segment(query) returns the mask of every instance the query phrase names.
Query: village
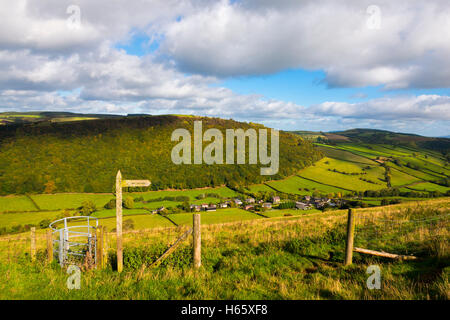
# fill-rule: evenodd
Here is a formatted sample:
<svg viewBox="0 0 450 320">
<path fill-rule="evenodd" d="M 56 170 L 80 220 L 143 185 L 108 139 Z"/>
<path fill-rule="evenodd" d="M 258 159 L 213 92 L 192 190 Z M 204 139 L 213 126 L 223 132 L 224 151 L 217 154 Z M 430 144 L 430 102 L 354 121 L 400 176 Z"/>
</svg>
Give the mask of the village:
<svg viewBox="0 0 450 320">
<path fill-rule="evenodd" d="M 314 208 L 319 210 L 323 210 L 326 208 L 338 208 L 345 204 L 346 201 L 342 199 L 333 199 L 325 197 L 314 197 L 306 195 L 302 197 L 301 201 L 295 201 L 288 199 L 281 199 L 280 196 L 273 196 L 269 199 L 256 199 L 252 197 L 246 197 L 226 199 L 218 203 L 211 203 L 193 204 L 189 205 L 189 209 L 185 211 L 196 212 L 204 211 L 208 212 L 217 211 L 218 209 L 233 208 L 239 208 L 247 211 L 260 212 L 264 212 L 269 210 L 286 209 L 309 210 Z M 151 211 L 154 214 L 163 213 L 167 213 L 169 208 L 163 206 Z"/>
</svg>

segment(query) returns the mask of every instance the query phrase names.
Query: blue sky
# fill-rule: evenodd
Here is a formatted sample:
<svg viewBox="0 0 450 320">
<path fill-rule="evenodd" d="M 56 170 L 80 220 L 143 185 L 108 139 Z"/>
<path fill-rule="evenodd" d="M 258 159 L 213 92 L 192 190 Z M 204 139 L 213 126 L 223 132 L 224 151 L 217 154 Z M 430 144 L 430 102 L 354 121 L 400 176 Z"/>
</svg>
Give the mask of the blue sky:
<svg viewBox="0 0 450 320">
<path fill-rule="evenodd" d="M 8 10 L 0 11 L 0 28 L 9 32 L 0 33 L 0 111 L 63 111 L 101 113 L 193 114 L 257 122 L 279 129 L 332 131 L 363 127 L 415 133 L 431 136 L 450 135 L 450 8 L 446 0 L 392 2 L 388 0 L 378 0 L 375 6 L 370 0 L 277 1 L 247 0 L 234 1 L 154 0 L 150 1 L 128 0 L 123 6 L 108 0 L 77 0 L 78 10 L 67 10 L 73 3 L 69 0 L 25 1 L 7 2 Z"/>
</svg>

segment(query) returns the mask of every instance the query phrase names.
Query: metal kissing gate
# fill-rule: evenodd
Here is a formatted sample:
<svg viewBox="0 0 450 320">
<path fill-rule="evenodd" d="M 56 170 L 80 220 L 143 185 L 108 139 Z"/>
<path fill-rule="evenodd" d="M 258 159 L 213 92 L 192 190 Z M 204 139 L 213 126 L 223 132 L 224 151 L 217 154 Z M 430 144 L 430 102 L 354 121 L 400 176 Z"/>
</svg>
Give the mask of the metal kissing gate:
<svg viewBox="0 0 450 320">
<path fill-rule="evenodd" d="M 97 261 L 97 244 L 96 233 L 98 226 L 98 219 L 93 217 L 85 216 L 76 216 L 72 217 L 68 217 L 54 221 L 49 226 L 53 231 L 53 252 L 57 254 L 59 263 L 62 267 L 67 264 L 79 264 L 84 262 L 86 258 L 91 257 L 95 265 Z"/>
</svg>

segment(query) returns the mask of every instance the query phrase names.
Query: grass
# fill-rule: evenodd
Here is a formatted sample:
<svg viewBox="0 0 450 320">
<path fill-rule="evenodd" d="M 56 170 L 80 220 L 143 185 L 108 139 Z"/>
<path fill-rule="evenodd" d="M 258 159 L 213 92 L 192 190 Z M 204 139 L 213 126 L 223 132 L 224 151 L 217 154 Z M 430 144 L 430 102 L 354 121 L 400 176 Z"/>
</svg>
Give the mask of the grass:
<svg viewBox="0 0 450 320">
<path fill-rule="evenodd" d="M 135 229 L 149 229 L 153 228 L 172 227 L 174 226 L 170 221 L 159 215 L 155 214 L 149 214 L 147 215 L 143 215 L 127 217 L 124 216 L 123 221 L 130 219 L 133 221 Z M 109 232 L 116 228 L 116 217 L 101 219 L 100 224 L 106 227 Z"/>
<path fill-rule="evenodd" d="M 341 192 L 341 193 L 345 193 L 346 191 L 342 189 L 326 185 L 316 182 L 297 176 L 293 176 L 283 180 L 271 181 L 266 184 L 281 192 L 293 194 L 306 195 L 312 195 L 314 191 L 325 194 Z"/>
<path fill-rule="evenodd" d="M 78 193 L 71 194 L 67 193 L 62 193 L 60 194 L 47 194 L 31 195 L 31 197 L 38 205 L 42 210 L 74 209 L 80 207 L 84 201 L 91 201 L 99 208 L 103 207 L 109 200 L 115 197 L 111 194 L 100 194 Z"/>
<path fill-rule="evenodd" d="M 17 211 L 33 211 L 37 210 L 37 209 L 31 201 L 25 196 L 7 196 L 5 197 L 0 197 L 0 212 Z"/>
<path fill-rule="evenodd" d="M 320 150 L 324 152 L 327 157 L 346 161 L 362 163 L 370 165 L 372 165 L 376 164 L 375 162 L 365 157 L 360 156 L 347 151 L 341 150 L 337 148 L 326 145 L 320 144 L 315 144 L 318 145 Z"/>
<path fill-rule="evenodd" d="M 299 176 L 324 184 L 330 184 L 336 187 L 358 191 L 371 190 L 377 190 L 386 188 L 386 183 L 380 180 L 384 174 L 384 169 L 380 167 L 373 167 L 367 170 L 365 175 L 349 175 L 338 172 L 329 171 L 328 169 L 332 170 L 336 168 L 348 172 L 361 172 L 360 170 L 364 165 L 359 166 L 359 165 L 335 159 L 323 158 L 312 166 L 300 170 Z M 374 183 L 371 183 L 361 180 L 360 178 L 368 179 Z"/>
<path fill-rule="evenodd" d="M 54 220 L 61 213 L 57 211 L 52 211 L 50 212 L 46 211 L 36 212 L 12 213 L 6 213 L 0 214 L 0 227 L 12 228 L 13 226 L 30 224 L 37 225 L 41 221 L 45 219 Z"/>
<path fill-rule="evenodd" d="M 413 176 L 409 175 L 408 174 L 397 170 L 392 168 L 391 171 L 391 185 L 394 187 L 406 185 L 418 182 L 422 181 L 421 180 Z"/>
<path fill-rule="evenodd" d="M 221 209 L 216 211 L 206 212 L 201 212 L 201 218 L 202 224 L 217 224 L 224 223 L 257 219 L 261 219 L 262 217 L 248 211 L 243 210 L 238 208 L 228 208 L 226 209 Z M 181 213 L 179 214 L 173 214 L 169 216 L 173 221 L 179 225 L 192 225 L 192 213 Z"/>
<path fill-rule="evenodd" d="M 270 192 L 274 190 L 265 184 L 256 184 L 254 185 L 250 185 L 247 189 L 248 191 L 253 193 L 262 192 Z"/>
<path fill-rule="evenodd" d="M 192 269 L 191 237 L 158 268 L 148 268 L 142 273 L 137 272 L 141 265 L 150 263 L 186 229 L 182 228 L 155 229 L 124 234 L 124 271 L 121 275 L 114 271 L 114 264 L 108 264 L 105 270 L 82 271 L 80 290 L 68 290 L 66 286 L 67 274 L 57 264 L 45 265 L 44 260 L 45 237 L 38 237 L 38 262 L 31 263 L 27 254 L 29 246 L 26 235 L 0 237 L 0 299 L 236 299 L 368 299 L 372 300 L 393 299 L 450 299 L 449 286 L 450 266 L 448 242 L 430 237 L 429 231 L 410 230 L 409 234 L 386 231 L 384 235 L 389 238 L 385 250 L 407 250 L 423 258 L 416 261 L 394 261 L 355 253 L 353 266 L 344 266 L 346 211 L 334 211 L 325 214 L 255 220 L 222 225 L 203 225 L 202 230 L 202 267 L 198 272 Z M 426 217 L 449 212 L 449 198 L 424 202 L 420 205 L 410 203 L 382 208 L 358 209 L 357 214 L 374 215 L 381 218 L 402 219 Z M 381 290 L 367 290 L 367 267 L 374 264 L 380 266 L 382 273 Z M 110 258 L 114 258 L 115 237 L 109 233 L 106 242 L 111 251 Z M 361 229 L 357 229 L 355 243 L 361 245 L 365 239 Z M 443 230 L 444 236 L 448 236 L 448 230 Z"/>
<path fill-rule="evenodd" d="M 443 193 L 447 192 L 450 188 L 448 187 L 443 186 L 428 182 L 421 182 L 423 183 L 419 183 L 412 186 L 408 186 L 407 188 L 412 190 L 421 191 L 438 191 L 442 193 Z"/>
<path fill-rule="evenodd" d="M 163 198 L 167 196 L 175 197 L 176 196 L 189 196 L 193 201 L 196 196 L 207 193 L 215 193 L 222 197 L 226 198 L 230 198 L 236 196 L 236 192 L 226 187 L 219 187 L 217 188 L 191 189 L 192 190 L 174 190 L 154 191 L 139 193 L 133 193 L 133 195 L 138 196 L 143 196 L 144 200 L 159 198 Z"/>
</svg>

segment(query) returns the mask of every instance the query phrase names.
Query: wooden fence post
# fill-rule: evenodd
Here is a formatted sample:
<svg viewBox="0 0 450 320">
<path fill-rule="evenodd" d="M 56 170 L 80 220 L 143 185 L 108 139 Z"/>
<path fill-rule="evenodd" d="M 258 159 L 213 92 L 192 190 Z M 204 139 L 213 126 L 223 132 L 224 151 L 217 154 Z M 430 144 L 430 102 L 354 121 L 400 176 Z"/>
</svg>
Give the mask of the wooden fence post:
<svg viewBox="0 0 450 320">
<path fill-rule="evenodd" d="M 31 239 L 31 243 L 30 247 L 31 253 L 31 260 L 33 263 L 36 259 L 36 235 L 35 231 L 36 231 L 35 227 L 31 227 L 30 232 L 31 230 L 31 235 L 30 233 Z"/>
<path fill-rule="evenodd" d="M 53 240 L 52 231 L 51 229 L 47 229 L 47 261 L 49 264 L 52 263 L 53 259 Z"/>
<path fill-rule="evenodd" d="M 201 218 L 200 220 L 201 215 L 199 214 L 194 214 L 193 217 L 193 252 L 194 268 L 199 268 L 201 265 Z"/>
<path fill-rule="evenodd" d="M 116 222 L 117 244 L 117 271 L 120 273 L 123 269 L 123 252 L 122 229 L 122 178 L 120 170 L 119 170 L 116 177 Z"/>
<path fill-rule="evenodd" d="M 103 246 L 103 255 L 102 259 L 103 263 L 103 267 L 107 267 L 106 266 L 108 262 L 108 253 L 109 249 L 108 234 L 105 226 L 102 226 L 103 235 L 104 241 Z"/>
<path fill-rule="evenodd" d="M 347 231 L 346 248 L 345 261 L 345 265 L 351 265 L 352 263 L 353 248 L 354 236 L 354 217 L 353 210 L 349 208 L 348 212 Z"/>
<path fill-rule="evenodd" d="M 96 255 L 97 263 L 97 269 L 102 269 L 103 267 L 103 242 L 104 242 L 103 238 L 104 232 L 103 234 L 103 229 L 100 225 L 100 228 L 96 230 L 97 234 L 97 251 Z"/>
</svg>

